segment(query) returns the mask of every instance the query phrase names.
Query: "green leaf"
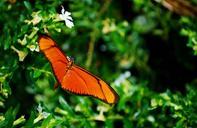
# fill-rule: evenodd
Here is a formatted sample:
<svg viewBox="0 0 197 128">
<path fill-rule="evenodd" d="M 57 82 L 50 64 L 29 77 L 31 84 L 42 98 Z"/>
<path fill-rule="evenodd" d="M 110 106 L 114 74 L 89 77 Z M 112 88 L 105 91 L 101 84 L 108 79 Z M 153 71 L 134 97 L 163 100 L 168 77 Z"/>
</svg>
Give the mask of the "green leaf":
<svg viewBox="0 0 197 128">
<path fill-rule="evenodd" d="M 41 76 L 40 75 L 42 74 L 42 72 L 38 70 L 34 70 L 33 77 L 33 78 L 37 78 Z"/>
<path fill-rule="evenodd" d="M 30 11 L 32 11 L 32 8 L 30 2 L 26 1 L 24 1 L 24 4 L 26 8 Z"/>
<path fill-rule="evenodd" d="M 43 121 L 41 127 L 43 128 L 47 128 L 45 127 L 49 128 L 53 128 L 58 126 L 64 121 L 57 119 L 56 119 L 51 115 L 49 116 Z"/>
<path fill-rule="evenodd" d="M 29 118 L 26 122 L 24 126 L 26 127 L 33 128 L 34 128 L 34 120 L 36 117 L 35 112 L 32 110 Z"/>
<path fill-rule="evenodd" d="M 65 110 L 68 112 L 69 116 L 74 116 L 74 112 L 73 111 L 66 101 L 65 101 L 63 97 L 60 96 L 59 98 L 59 102 L 60 104 L 63 108 Z"/>
</svg>

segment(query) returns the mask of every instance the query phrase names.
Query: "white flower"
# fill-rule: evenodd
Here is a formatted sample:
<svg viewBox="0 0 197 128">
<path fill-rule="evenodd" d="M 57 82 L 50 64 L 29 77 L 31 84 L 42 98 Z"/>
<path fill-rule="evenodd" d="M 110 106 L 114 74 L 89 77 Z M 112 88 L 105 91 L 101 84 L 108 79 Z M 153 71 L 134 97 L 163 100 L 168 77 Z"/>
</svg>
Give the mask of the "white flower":
<svg viewBox="0 0 197 128">
<path fill-rule="evenodd" d="M 40 11 L 36 12 L 33 12 L 31 16 L 34 18 L 31 20 L 25 20 L 25 23 L 30 24 L 32 23 L 34 26 L 39 23 L 42 19 L 43 18 L 39 16 Z"/>
<path fill-rule="evenodd" d="M 37 118 L 34 119 L 34 124 L 35 124 L 40 121 L 40 120 L 45 119 L 50 115 L 50 113 L 44 112 L 42 107 L 40 103 L 37 108 L 38 114 Z"/>
<path fill-rule="evenodd" d="M 24 60 L 28 53 L 25 51 L 19 50 L 17 49 L 13 46 L 11 46 L 11 50 L 12 49 L 17 53 L 19 57 L 19 61 L 24 61 Z"/>
<path fill-rule="evenodd" d="M 128 71 L 126 71 L 126 72 L 122 74 L 116 79 L 114 83 L 117 85 L 119 85 L 124 81 L 131 76 L 131 73 Z"/>
<path fill-rule="evenodd" d="M 42 116 L 45 118 L 47 118 L 50 114 L 51 113 L 43 112 L 42 111 Z"/>
<path fill-rule="evenodd" d="M 66 12 L 63 6 L 62 7 L 61 14 L 59 14 L 60 19 L 65 21 L 66 26 L 70 28 L 72 28 L 74 26 L 72 16 L 71 18 L 71 13 L 67 11 Z"/>
<path fill-rule="evenodd" d="M 40 103 L 37 108 L 37 111 L 40 113 L 42 113 L 42 108 Z"/>
<path fill-rule="evenodd" d="M 41 116 L 41 117 L 46 118 L 50 115 L 50 113 L 44 112 L 40 103 L 39 106 L 38 105 L 37 110 Z"/>
</svg>

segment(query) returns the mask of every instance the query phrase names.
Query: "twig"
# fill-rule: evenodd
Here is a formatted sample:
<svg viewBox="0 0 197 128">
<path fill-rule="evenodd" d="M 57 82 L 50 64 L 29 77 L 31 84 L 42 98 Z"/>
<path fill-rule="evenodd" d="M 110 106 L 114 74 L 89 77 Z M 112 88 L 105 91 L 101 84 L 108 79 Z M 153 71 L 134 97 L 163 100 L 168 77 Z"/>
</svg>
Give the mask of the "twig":
<svg viewBox="0 0 197 128">
<path fill-rule="evenodd" d="M 197 6 L 192 5 L 191 3 L 186 0 L 155 0 L 155 1 L 160 3 L 169 10 L 176 13 L 180 15 L 189 16 L 193 16 L 193 17 L 197 16 Z"/>
<path fill-rule="evenodd" d="M 93 55 L 95 42 L 96 42 L 96 36 L 98 33 L 97 28 L 94 28 L 90 35 L 89 49 L 88 50 L 87 55 L 86 68 L 89 68 L 92 62 Z M 98 20 L 105 12 L 108 8 L 111 2 L 111 0 L 105 0 L 105 1 L 100 11 L 98 12 L 95 20 Z"/>
</svg>

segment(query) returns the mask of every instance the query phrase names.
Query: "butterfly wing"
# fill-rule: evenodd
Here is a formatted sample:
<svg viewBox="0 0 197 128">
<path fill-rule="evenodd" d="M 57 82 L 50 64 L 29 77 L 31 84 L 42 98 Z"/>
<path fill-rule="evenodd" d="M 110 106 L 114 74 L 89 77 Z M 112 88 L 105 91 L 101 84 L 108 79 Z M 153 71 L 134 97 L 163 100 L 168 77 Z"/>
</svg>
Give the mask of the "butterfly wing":
<svg viewBox="0 0 197 128">
<path fill-rule="evenodd" d="M 52 40 L 49 36 L 45 35 L 41 35 L 38 40 L 40 49 L 45 55 L 51 64 L 55 75 L 58 81 L 63 89 L 71 92 L 76 94 L 93 96 L 94 97 L 99 99 L 109 104 L 116 103 L 118 99 L 118 96 L 116 92 L 108 85 L 102 80 L 81 67 L 74 65 L 69 65 L 73 63 L 69 60 L 68 59 L 61 50 L 56 44 L 54 40 Z"/>
<path fill-rule="evenodd" d="M 67 66 L 69 62 L 69 61 L 65 56 L 58 46 L 56 45 L 55 41 L 50 38 L 49 36 L 45 35 L 40 35 L 38 40 L 40 49 L 44 54 L 51 64 L 52 66 L 53 71 L 59 83 L 61 83 L 62 80 L 66 73 Z"/>
<path fill-rule="evenodd" d="M 67 72 L 62 81 L 62 88 L 71 92 L 74 93 L 82 95 L 87 95 L 92 96 L 101 100 L 107 103 L 112 104 L 117 102 L 118 98 L 118 96 L 116 92 L 108 85 L 102 80 L 96 76 L 92 74 L 86 70 L 78 66 L 74 65 L 67 71 Z"/>
</svg>

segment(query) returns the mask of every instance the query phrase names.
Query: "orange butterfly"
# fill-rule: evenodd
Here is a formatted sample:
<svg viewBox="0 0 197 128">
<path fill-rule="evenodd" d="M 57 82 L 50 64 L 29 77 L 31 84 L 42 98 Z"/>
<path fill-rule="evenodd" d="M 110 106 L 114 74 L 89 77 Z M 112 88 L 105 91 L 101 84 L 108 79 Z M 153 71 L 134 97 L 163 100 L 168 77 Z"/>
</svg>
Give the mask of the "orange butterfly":
<svg viewBox="0 0 197 128">
<path fill-rule="evenodd" d="M 48 36 L 46 35 L 40 35 L 38 40 L 40 49 L 44 54 L 51 64 L 52 68 L 57 80 L 63 89 L 76 94 L 92 96 L 110 104 L 116 103 L 118 100 L 118 94 L 108 85 L 102 80 L 96 76 L 92 74 L 86 70 L 74 64 L 73 60 L 71 59 L 67 56 L 65 56 L 61 49 L 57 46 L 56 42 Z"/>
</svg>

